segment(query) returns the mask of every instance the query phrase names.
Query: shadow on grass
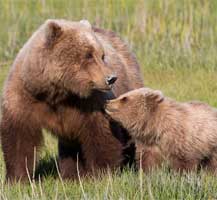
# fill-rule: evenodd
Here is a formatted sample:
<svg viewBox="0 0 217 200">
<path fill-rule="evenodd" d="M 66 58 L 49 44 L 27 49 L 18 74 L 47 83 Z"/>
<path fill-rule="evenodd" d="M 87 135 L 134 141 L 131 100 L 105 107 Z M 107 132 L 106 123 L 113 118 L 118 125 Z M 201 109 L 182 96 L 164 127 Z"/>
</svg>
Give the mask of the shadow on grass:
<svg viewBox="0 0 217 200">
<path fill-rule="evenodd" d="M 49 157 L 45 156 L 47 157 L 40 159 L 38 164 L 37 164 L 35 172 L 35 176 L 34 177 L 36 181 L 42 180 L 48 178 L 48 177 L 55 178 L 53 179 L 59 178 L 57 167 L 57 158 L 55 157 Z M 138 170 L 138 169 L 135 164 L 136 163 L 131 164 L 131 163 L 129 164 L 124 166 L 117 169 L 112 173 L 116 175 L 116 176 L 120 176 L 124 173 L 129 171 L 134 174 L 137 174 Z M 102 175 L 103 177 L 106 173 L 102 171 Z"/>
<path fill-rule="evenodd" d="M 50 158 L 44 158 L 40 160 L 36 168 L 35 175 L 35 179 L 38 180 L 39 180 L 39 176 L 41 180 L 42 179 L 49 177 L 57 178 L 58 177 L 58 173 L 57 168 L 55 161 L 56 158 L 52 157 L 48 157 Z"/>
</svg>

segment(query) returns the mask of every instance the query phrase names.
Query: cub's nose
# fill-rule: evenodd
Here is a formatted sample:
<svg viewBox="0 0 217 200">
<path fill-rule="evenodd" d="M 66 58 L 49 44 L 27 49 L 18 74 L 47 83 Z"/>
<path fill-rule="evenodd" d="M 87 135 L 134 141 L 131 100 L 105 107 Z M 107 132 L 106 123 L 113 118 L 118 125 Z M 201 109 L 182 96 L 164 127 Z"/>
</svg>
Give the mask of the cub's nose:
<svg viewBox="0 0 217 200">
<path fill-rule="evenodd" d="M 116 79 L 117 81 L 117 76 L 115 75 L 111 75 L 106 78 L 106 83 L 107 85 L 111 85 L 111 84 L 115 83 Z"/>
</svg>

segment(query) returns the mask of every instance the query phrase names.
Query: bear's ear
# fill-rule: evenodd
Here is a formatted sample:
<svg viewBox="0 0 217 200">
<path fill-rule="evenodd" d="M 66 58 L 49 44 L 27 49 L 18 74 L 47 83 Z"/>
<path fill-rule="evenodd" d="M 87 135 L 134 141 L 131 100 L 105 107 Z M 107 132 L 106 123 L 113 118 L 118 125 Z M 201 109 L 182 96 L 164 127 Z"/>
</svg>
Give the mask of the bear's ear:
<svg viewBox="0 0 217 200">
<path fill-rule="evenodd" d="M 90 22 L 88 20 L 82 19 L 84 20 L 80 20 L 80 23 L 86 26 L 86 27 L 91 29 L 92 28 Z"/>
<path fill-rule="evenodd" d="M 155 105 L 160 103 L 164 100 L 164 96 L 162 92 L 159 90 L 155 90 L 153 91 L 148 93 L 146 97 L 146 99 L 147 103 L 151 105 Z"/>
<path fill-rule="evenodd" d="M 47 47 L 51 47 L 55 44 L 56 40 L 60 37 L 63 32 L 61 26 L 54 20 L 47 20 L 46 23 L 45 33 L 46 37 L 46 43 Z"/>
</svg>

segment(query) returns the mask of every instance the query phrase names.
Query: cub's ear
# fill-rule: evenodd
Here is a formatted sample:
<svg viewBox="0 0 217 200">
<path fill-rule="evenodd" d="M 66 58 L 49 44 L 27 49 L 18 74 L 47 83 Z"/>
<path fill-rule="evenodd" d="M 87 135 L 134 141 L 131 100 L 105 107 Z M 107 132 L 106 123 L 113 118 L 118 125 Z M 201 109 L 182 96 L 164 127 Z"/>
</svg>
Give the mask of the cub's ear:
<svg viewBox="0 0 217 200">
<path fill-rule="evenodd" d="M 155 90 L 153 91 L 148 93 L 146 97 L 146 100 L 148 104 L 155 105 L 160 103 L 164 100 L 164 96 L 162 92 L 159 90 Z"/>
<path fill-rule="evenodd" d="M 58 38 L 60 37 L 63 32 L 63 31 L 60 25 L 54 20 L 47 20 L 45 23 L 45 32 L 46 42 L 46 46 L 50 48 L 51 46 L 52 48 Z"/>
</svg>

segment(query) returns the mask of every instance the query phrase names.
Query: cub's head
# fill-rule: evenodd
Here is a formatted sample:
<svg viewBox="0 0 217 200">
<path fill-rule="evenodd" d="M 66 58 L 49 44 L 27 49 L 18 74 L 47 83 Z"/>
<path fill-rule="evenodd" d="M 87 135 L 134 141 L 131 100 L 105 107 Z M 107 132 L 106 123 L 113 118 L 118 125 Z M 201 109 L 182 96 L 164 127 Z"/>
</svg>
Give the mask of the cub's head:
<svg viewBox="0 0 217 200">
<path fill-rule="evenodd" d="M 105 109 L 106 113 L 110 115 L 113 119 L 121 123 L 124 127 L 130 131 L 137 131 L 144 127 L 146 123 L 147 123 L 149 119 L 154 113 L 158 107 L 158 106 L 164 99 L 164 97 L 161 91 L 157 90 L 153 90 L 148 88 L 141 88 L 129 92 L 122 95 L 116 99 L 108 101 L 105 107 Z"/>
<path fill-rule="evenodd" d="M 33 84 L 37 81 L 46 88 L 53 88 L 56 90 L 68 91 L 81 97 L 88 97 L 94 90 L 105 91 L 110 90 L 112 85 L 116 80 L 117 78 L 114 71 L 112 71 L 110 66 L 105 62 L 107 56 L 104 50 L 103 45 L 96 36 L 89 22 L 85 20 L 78 22 L 74 22 L 63 20 L 47 20 L 32 37 L 29 42 L 31 45 L 31 49 L 28 53 L 29 57 L 26 69 L 24 70 L 26 74 L 25 77 L 31 76 L 31 79 L 28 83 Z M 35 80 L 32 80 L 33 75 Z"/>
</svg>

